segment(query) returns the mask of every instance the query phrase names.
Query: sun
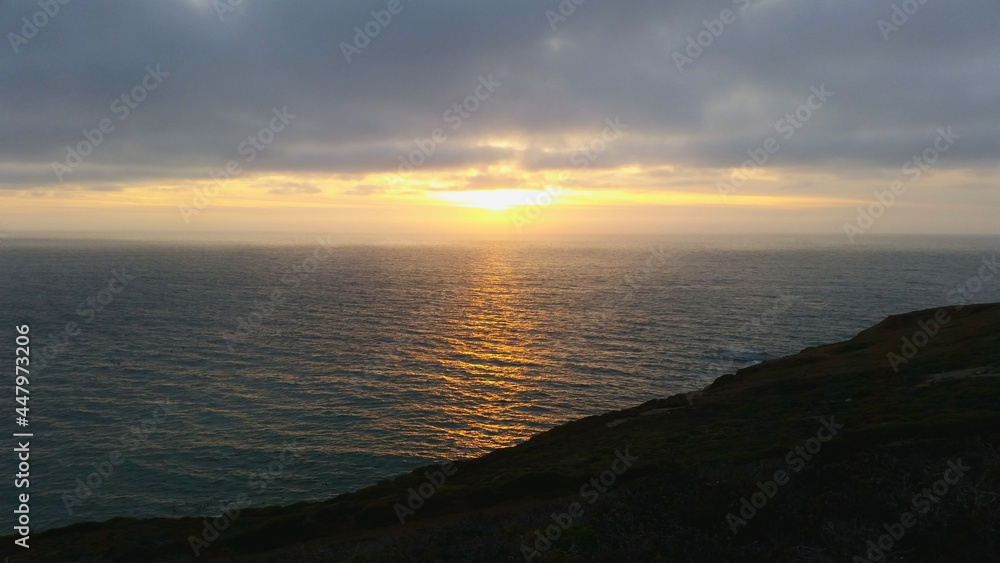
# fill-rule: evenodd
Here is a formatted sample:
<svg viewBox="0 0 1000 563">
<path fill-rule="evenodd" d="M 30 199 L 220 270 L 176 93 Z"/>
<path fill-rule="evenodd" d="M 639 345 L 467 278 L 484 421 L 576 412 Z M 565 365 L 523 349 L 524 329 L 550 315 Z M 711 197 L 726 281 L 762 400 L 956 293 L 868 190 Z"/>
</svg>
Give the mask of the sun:
<svg viewBox="0 0 1000 563">
<path fill-rule="evenodd" d="M 538 191 L 521 189 L 497 189 L 495 190 L 486 190 L 443 192 L 433 194 L 432 197 L 443 200 L 453 205 L 499 211 L 518 206 L 531 205 L 537 199 Z"/>
</svg>

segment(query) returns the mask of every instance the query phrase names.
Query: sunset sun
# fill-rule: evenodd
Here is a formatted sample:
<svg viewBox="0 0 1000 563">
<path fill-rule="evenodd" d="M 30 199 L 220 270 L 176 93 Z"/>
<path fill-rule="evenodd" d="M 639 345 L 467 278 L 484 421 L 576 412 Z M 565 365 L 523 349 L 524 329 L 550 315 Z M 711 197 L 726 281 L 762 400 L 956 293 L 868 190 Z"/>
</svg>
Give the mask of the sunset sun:
<svg viewBox="0 0 1000 563">
<path fill-rule="evenodd" d="M 518 206 L 533 204 L 540 193 L 536 190 L 516 189 L 498 189 L 496 190 L 487 190 L 444 192 L 436 194 L 432 197 L 440 199 L 453 205 L 498 211 L 505 210 Z"/>
</svg>

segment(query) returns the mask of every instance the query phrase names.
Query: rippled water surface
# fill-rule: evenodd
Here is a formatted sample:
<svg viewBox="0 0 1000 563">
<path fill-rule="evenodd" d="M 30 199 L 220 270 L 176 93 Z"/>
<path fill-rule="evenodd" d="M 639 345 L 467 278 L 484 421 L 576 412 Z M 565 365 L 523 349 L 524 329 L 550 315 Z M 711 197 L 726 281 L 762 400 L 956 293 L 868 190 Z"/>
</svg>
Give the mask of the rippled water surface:
<svg viewBox="0 0 1000 563">
<path fill-rule="evenodd" d="M 559 240 L 489 240 L 281 245 L 77 241 L 6 239 L 0 257 L 0 312 L 8 359 L 13 358 L 14 325 L 30 324 L 33 339 L 30 411 L 32 517 L 36 530 L 107 517 L 212 514 L 223 501 L 246 492 L 257 505 L 325 499 L 436 460 L 476 455 L 515 443 L 561 422 L 704 386 L 726 371 L 811 346 L 847 338 L 890 314 L 947 304 L 946 292 L 978 273 L 983 260 L 1000 250 L 998 238 L 873 238 L 854 246 L 833 238 L 644 238 Z M 984 282 L 974 301 L 1000 301 L 1000 280 Z M 123 456 L 106 477 L 93 477 L 116 450 Z M 79 486 L 91 477 L 90 494 Z"/>
</svg>

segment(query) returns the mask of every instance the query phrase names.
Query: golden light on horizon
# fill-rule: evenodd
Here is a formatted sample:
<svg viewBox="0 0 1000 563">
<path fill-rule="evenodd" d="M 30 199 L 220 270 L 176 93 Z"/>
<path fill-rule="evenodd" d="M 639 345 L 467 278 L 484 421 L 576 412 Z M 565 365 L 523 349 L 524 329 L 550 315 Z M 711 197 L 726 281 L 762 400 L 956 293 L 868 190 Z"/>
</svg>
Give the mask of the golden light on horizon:
<svg viewBox="0 0 1000 563">
<path fill-rule="evenodd" d="M 538 190 L 518 189 L 496 189 L 494 190 L 484 190 L 441 192 L 428 194 L 431 198 L 441 200 L 453 205 L 465 207 L 472 207 L 496 211 L 506 210 L 518 206 L 532 205 L 538 195 Z"/>
<path fill-rule="evenodd" d="M 716 172 L 631 165 L 612 169 L 568 170 L 531 170 L 516 162 L 503 162 L 484 167 L 418 170 L 408 174 L 375 173 L 342 175 L 264 173 L 239 176 L 221 188 L 208 179 L 82 184 L 71 188 L 0 193 L 8 214 L 0 230 L 61 230 L 70 222 L 82 229 L 101 230 L 103 225 L 115 223 L 123 230 L 143 230 L 154 224 L 159 231 L 248 230 L 264 223 L 279 231 L 332 230 L 354 233 L 512 233 L 525 218 L 531 218 L 530 233 L 575 234 L 599 230 L 607 232 L 713 230 L 722 225 L 745 224 L 740 216 L 772 217 L 771 212 L 809 212 L 811 220 L 800 214 L 782 219 L 804 229 L 836 213 L 847 216 L 858 206 L 869 204 L 865 195 L 883 186 L 881 181 L 860 185 L 850 194 L 802 193 L 795 185 L 835 183 L 835 179 L 788 173 L 757 181 L 723 198 L 715 188 Z M 936 175 L 946 184 L 974 181 L 967 173 L 942 171 Z M 898 206 L 918 208 L 925 204 L 917 199 L 898 202 Z"/>
</svg>

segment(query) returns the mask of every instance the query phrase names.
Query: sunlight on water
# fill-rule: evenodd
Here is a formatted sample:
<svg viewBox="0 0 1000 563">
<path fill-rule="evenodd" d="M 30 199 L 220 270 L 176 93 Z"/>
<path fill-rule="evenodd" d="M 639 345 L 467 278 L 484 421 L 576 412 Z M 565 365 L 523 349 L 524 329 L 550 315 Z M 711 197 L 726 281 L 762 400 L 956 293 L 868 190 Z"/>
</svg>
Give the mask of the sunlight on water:
<svg viewBox="0 0 1000 563">
<path fill-rule="evenodd" d="M 0 323 L 31 323 L 40 347 L 51 346 L 67 321 L 82 327 L 35 375 L 32 400 L 44 413 L 35 430 L 47 440 L 31 470 L 48 484 L 37 500 L 39 528 L 120 516 L 191 516 L 211 513 L 220 501 L 246 492 L 257 505 L 327 499 L 435 461 L 473 456 L 516 444 L 559 423 L 698 388 L 742 366 L 849 336 L 893 313 L 941 305 L 948 290 L 976 271 L 982 257 L 1000 249 L 997 239 L 906 240 L 849 247 L 828 240 L 724 239 L 638 239 L 531 242 L 479 240 L 456 243 L 338 245 L 306 275 L 287 276 L 315 250 L 310 246 L 21 241 L 8 239 L 4 245 Z M 168 416 L 123 453 L 124 462 L 70 515 L 62 502 L 135 428 L 166 400 L 172 406 Z M 100 310 L 86 305 L 121 268 L 136 278 Z M 295 460 L 264 483 L 261 478 L 293 441 Z M 1000 283 L 976 294 L 979 301 L 1000 301 Z"/>
</svg>

